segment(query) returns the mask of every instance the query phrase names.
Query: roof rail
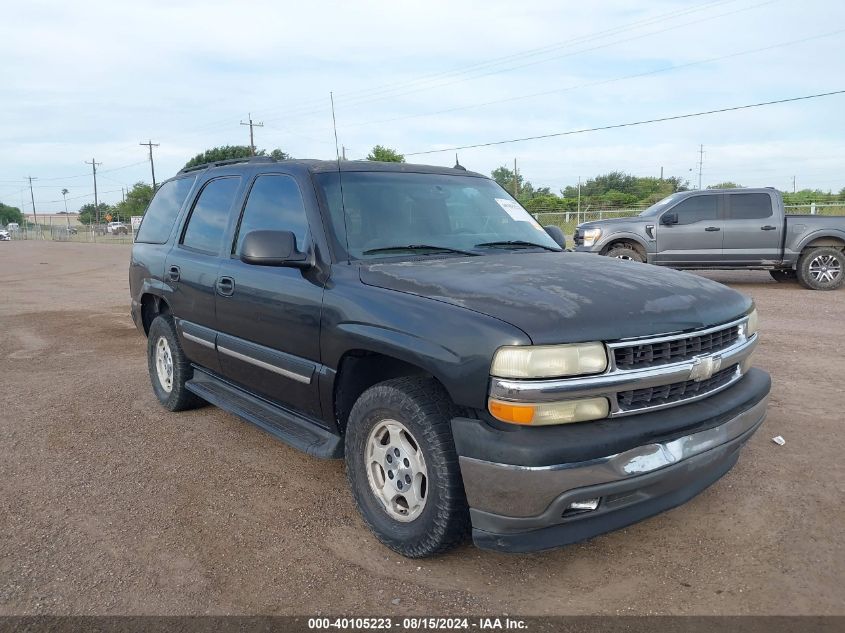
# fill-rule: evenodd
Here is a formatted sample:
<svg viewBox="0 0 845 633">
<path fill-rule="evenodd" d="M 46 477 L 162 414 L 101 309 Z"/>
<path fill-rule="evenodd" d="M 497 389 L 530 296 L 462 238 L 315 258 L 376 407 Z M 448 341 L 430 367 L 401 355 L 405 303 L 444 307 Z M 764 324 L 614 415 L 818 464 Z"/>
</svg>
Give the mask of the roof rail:
<svg viewBox="0 0 845 633">
<path fill-rule="evenodd" d="M 181 174 L 189 172 L 201 170 L 213 167 L 241 163 L 263 163 L 278 162 L 274 158 L 267 156 L 251 156 L 253 157 L 236 158 L 209 162 L 181 169 L 178 173 Z"/>
</svg>

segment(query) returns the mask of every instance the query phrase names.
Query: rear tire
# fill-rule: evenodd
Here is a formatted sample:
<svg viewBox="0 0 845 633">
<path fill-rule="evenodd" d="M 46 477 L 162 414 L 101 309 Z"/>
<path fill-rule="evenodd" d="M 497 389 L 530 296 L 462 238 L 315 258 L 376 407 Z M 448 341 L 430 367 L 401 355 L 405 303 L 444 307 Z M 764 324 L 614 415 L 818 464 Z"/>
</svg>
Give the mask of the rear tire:
<svg viewBox="0 0 845 633">
<path fill-rule="evenodd" d="M 153 321 L 149 329 L 147 349 L 148 349 L 148 367 L 153 390 L 160 403 L 171 411 L 180 411 L 198 407 L 205 402 L 186 389 L 185 383 L 193 377 L 193 369 L 178 340 L 174 321 L 171 315 L 159 315 Z"/>
<path fill-rule="evenodd" d="M 610 248 L 610 249 L 606 254 L 606 256 L 619 259 L 639 262 L 642 263 L 645 261 L 642 255 L 635 249 L 627 245 L 617 245 Z"/>
<path fill-rule="evenodd" d="M 363 393 L 352 408 L 347 426 L 345 450 L 348 480 L 359 512 L 370 529 L 383 544 L 402 555 L 411 558 L 420 558 L 439 554 L 463 542 L 470 531 L 470 518 L 449 420 L 458 413 L 445 390 L 432 378 L 404 377 L 379 383 Z"/>
<path fill-rule="evenodd" d="M 769 270 L 770 275 L 775 281 L 779 283 L 792 282 L 797 280 L 797 273 L 795 270 L 787 269 L 779 269 L 775 270 Z"/>
<path fill-rule="evenodd" d="M 798 280 L 804 287 L 815 290 L 833 290 L 842 286 L 845 281 L 845 252 L 833 247 L 818 247 L 809 249 L 802 254 L 798 262 L 797 273 Z"/>
</svg>

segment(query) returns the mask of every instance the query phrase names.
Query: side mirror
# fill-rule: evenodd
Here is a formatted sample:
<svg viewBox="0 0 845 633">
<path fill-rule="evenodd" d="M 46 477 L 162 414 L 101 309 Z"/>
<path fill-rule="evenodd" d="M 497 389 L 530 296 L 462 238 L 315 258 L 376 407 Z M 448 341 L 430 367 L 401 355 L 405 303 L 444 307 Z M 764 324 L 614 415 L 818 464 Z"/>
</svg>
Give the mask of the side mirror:
<svg viewBox="0 0 845 633">
<path fill-rule="evenodd" d="M 673 225 L 678 223 L 678 214 L 675 212 L 667 212 L 662 215 L 660 220 L 661 224 L 666 225 Z"/>
<path fill-rule="evenodd" d="M 306 253 L 297 251 L 295 235 L 289 231 L 265 230 L 256 230 L 246 234 L 241 245 L 240 258 L 243 262 L 251 265 L 274 266 L 305 268 L 309 267 L 310 263 Z"/>
<path fill-rule="evenodd" d="M 561 248 L 566 249 L 566 239 L 564 234 L 560 227 L 554 225 L 544 226 L 544 229 L 547 233 Z"/>
</svg>

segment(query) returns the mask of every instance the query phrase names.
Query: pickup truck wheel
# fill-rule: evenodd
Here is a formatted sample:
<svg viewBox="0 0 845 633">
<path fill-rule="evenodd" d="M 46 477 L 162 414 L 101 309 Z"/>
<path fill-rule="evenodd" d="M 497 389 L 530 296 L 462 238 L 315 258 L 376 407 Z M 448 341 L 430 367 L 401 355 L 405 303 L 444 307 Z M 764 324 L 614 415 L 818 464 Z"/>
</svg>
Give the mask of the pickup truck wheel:
<svg viewBox="0 0 845 633">
<path fill-rule="evenodd" d="M 807 288 L 817 290 L 833 290 L 841 287 L 845 279 L 845 255 L 841 250 L 831 247 L 820 247 L 810 249 L 802 254 L 798 264 L 797 275 L 799 282 Z"/>
<path fill-rule="evenodd" d="M 639 262 L 642 263 L 644 260 L 640 253 L 632 248 L 625 246 L 613 246 L 606 254 L 608 257 Z"/>
<path fill-rule="evenodd" d="M 770 275 L 775 281 L 780 283 L 787 282 L 791 282 L 797 280 L 797 274 L 795 270 L 785 270 L 781 269 L 779 270 L 769 270 Z"/>
<path fill-rule="evenodd" d="M 470 519 L 449 421 L 458 412 L 440 385 L 431 378 L 405 377 L 379 383 L 362 394 L 350 413 L 346 436 L 347 477 L 357 506 L 365 522 L 383 544 L 406 557 L 419 558 L 441 553 L 461 543 L 469 532 Z"/>
<path fill-rule="evenodd" d="M 173 319 L 170 315 L 160 315 L 154 319 L 150 326 L 148 338 L 148 367 L 153 390 L 160 403 L 171 411 L 179 411 L 197 407 L 203 403 L 200 398 L 186 389 L 185 383 L 193 377 L 193 370 L 179 343 Z"/>
</svg>

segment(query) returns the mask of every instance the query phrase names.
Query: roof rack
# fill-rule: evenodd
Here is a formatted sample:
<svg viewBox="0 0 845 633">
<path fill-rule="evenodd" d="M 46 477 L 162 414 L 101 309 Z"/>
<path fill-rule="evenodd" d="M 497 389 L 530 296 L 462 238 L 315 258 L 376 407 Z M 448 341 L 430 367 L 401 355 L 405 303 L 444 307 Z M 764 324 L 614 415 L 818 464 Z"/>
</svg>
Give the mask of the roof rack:
<svg viewBox="0 0 845 633">
<path fill-rule="evenodd" d="M 253 156 L 251 157 L 229 159 L 218 161 L 214 161 L 197 165 L 190 167 L 181 169 L 178 173 L 181 174 L 189 172 L 201 170 L 213 167 L 241 163 L 262 163 L 279 162 L 275 159 L 268 156 Z"/>
</svg>

